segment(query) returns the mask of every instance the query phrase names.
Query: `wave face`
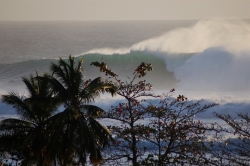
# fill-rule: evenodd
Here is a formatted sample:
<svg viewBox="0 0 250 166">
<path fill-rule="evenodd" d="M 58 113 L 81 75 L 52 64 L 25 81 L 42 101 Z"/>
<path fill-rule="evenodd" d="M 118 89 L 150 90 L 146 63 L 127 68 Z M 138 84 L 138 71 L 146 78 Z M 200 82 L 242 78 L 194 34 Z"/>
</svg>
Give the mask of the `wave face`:
<svg viewBox="0 0 250 166">
<path fill-rule="evenodd" d="M 146 80 L 153 85 L 154 89 L 167 89 L 174 88 L 176 85 L 177 81 L 174 76 L 172 72 L 167 71 L 166 66 L 163 59 L 157 57 L 152 54 L 150 54 L 143 52 L 132 52 L 130 53 L 121 55 L 117 54 L 116 54 L 105 56 L 101 54 L 90 54 L 84 55 L 84 59 L 86 66 L 92 62 L 98 60 L 96 61 L 100 61 L 102 60 L 107 63 L 107 66 L 113 71 L 118 74 L 118 76 L 124 80 L 128 80 L 128 79 L 133 77 L 133 73 L 136 68 L 141 62 L 150 63 L 153 65 L 153 71 L 149 71 L 147 75 L 143 78 L 141 78 Z M 88 73 L 92 76 L 96 77 L 101 74 L 100 73 L 97 69 L 93 70 L 93 68 L 87 68 L 86 70 L 86 74 Z"/>
<path fill-rule="evenodd" d="M 113 55 L 105 56 L 101 54 L 89 54 L 75 58 L 84 58 L 83 66 L 84 72 L 86 79 L 92 79 L 101 76 L 105 78 L 105 75 L 98 70 L 100 69 L 90 65 L 91 63 L 97 61 L 102 61 L 106 62 L 109 68 L 117 74 L 122 79 L 128 80 L 128 77 L 133 78 L 133 73 L 136 68 L 141 62 L 150 63 L 153 65 L 153 71 L 149 71 L 147 76 L 142 78 L 143 79 L 147 80 L 147 82 L 152 83 L 155 89 L 167 89 L 174 88 L 177 81 L 173 75 L 173 73 L 166 70 L 165 62 L 161 59 L 149 54 L 141 52 L 134 52 L 129 54 L 121 55 L 115 54 Z M 35 74 L 37 70 L 39 74 L 43 74 L 45 72 L 49 72 L 50 64 L 53 63 L 57 63 L 56 59 L 43 59 L 39 60 L 35 60 L 16 63 L 10 64 L 0 64 L 0 80 L 2 80 L 0 84 L 2 89 L 9 90 L 15 90 L 24 91 L 21 80 L 22 77 L 29 77 L 30 74 Z"/>
</svg>

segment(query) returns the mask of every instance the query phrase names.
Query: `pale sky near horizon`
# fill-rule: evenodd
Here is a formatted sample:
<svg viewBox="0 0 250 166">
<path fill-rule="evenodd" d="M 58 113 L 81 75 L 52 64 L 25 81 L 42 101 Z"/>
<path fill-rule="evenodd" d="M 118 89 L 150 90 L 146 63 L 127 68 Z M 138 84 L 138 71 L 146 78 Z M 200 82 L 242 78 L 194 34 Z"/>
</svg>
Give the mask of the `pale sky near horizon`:
<svg viewBox="0 0 250 166">
<path fill-rule="evenodd" d="M 250 0 L 0 0 L 0 21 L 12 21 L 51 20 L 174 20 L 197 19 L 212 19 L 216 18 L 225 19 L 229 19 L 233 18 L 240 19 L 250 18 Z"/>
</svg>

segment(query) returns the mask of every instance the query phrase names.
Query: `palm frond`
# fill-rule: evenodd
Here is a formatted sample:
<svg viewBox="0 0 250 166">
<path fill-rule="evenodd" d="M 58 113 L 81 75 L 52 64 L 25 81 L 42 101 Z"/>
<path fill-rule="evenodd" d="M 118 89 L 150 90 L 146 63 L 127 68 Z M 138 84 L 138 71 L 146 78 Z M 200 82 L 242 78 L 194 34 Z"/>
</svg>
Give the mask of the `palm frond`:
<svg viewBox="0 0 250 166">
<path fill-rule="evenodd" d="M 77 68 L 73 68 L 75 67 L 75 63 L 74 58 L 70 56 L 68 62 L 68 63 L 62 59 L 60 57 L 59 63 L 57 64 L 52 63 L 51 68 L 51 70 L 56 77 L 57 78 L 62 82 L 63 86 L 67 87 L 68 88 L 72 87 L 73 84 L 77 84 L 81 85 L 83 80 L 82 80 L 83 78 L 81 70 L 82 61 L 79 61 Z"/>
<path fill-rule="evenodd" d="M 104 147 L 109 145 L 110 141 L 114 141 L 111 135 L 111 132 L 104 126 L 96 120 L 93 118 L 92 117 L 88 118 L 88 120 L 89 124 L 92 129 L 93 133 L 94 131 L 95 138 L 97 142 L 99 147 L 101 148 L 105 148 Z"/>
<path fill-rule="evenodd" d="M 33 128 L 34 127 L 32 123 L 19 119 L 18 119 L 8 118 L 10 119 L 5 119 L 0 122 L 0 129 L 1 133 L 10 133 L 8 134 L 19 132 L 26 132 Z"/>
<path fill-rule="evenodd" d="M 36 96 L 37 94 L 37 92 L 38 88 L 36 84 L 35 86 L 35 81 L 33 76 L 30 76 L 30 78 L 23 77 L 22 80 L 26 86 L 26 87 L 29 92 L 30 96 Z"/>
<path fill-rule="evenodd" d="M 94 101 L 94 99 L 100 95 L 100 93 L 110 92 L 112 95 L 115 94 L 116 90 L 116 86 L 114 84 L 110 83 L 104 82 L 100 76 L 92 81 L 81 91 L 80 96 L 82 100 L 84 103 L 88 103 L 92 101 Z"/>
<path fill-rule="evenodd" d="M 62 101 L 66 102 L 68 100 L 69 96 L 67 89 L 62 85 L 60 81 L 55 78 L 51 76 L 47 76 L 49 77 L 39 77 L 37 78 L 44 81 L 48 81 L 50 84 L 52 90 L 54 94 L 54 98 L 56 98 Z"/>
<path fill-rule="evenodd" d="M 94 118 L 98 118 L 102 116 L 105 112 L 104 110 L 97 106 L 93 105 L 84 105 L 81 107 L 81 111 L 87 116 L 93 117 Z"/>
<path fill-rule="evenodd" d="M 102 156 L 98 155 L 101 151 L 101 149 L 97 140 L 96 141 L 96 136 L 94 132 L 93 133 L 93 128 L 89 126 L 89 122 L 85 118 L 84 116 L 80 116 L 79 120 L 78 118 L 78 123 L 79 127 L 78 134 L 79 148 L 85 149 L 88 154 L 89 152 L 90 156 L 90 161 L 93 163 L 100 163 L 102 160 Z M 85 154 L 85 152 L 84 151 L 80 151 L 82 152 L 81 156 L 84 156 Z"/>
<path fill-rule="evenodd" d="M 12 107 L 16 109 L 18 115 L 23 119 L 27 120 L 32 121 L 36 118 L 34 113 L 27 104 L 23 101 L 24 99 L 24 97 L 21 97 L 16 94 L 17 93 L 12 92 L 7 95 L 2 95 L 2 101 L 7 104 L 12 106 Z"/>
</svg>

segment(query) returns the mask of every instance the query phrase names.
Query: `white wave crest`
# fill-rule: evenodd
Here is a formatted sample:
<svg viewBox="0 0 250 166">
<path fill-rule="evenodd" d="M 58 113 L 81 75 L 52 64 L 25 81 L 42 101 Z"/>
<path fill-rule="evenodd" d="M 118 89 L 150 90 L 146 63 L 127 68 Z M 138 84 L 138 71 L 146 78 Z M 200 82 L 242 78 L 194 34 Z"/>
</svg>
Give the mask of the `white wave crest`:
<svg viewBox="0 0 250 166">
<path fill-rule="evenodd" d="M 224 47 L 230 51 L 236 51 L 249 50 L 250 46 L 250 24 L 239 20 L 228 21 L 224 20 L 218 20 L 214 20 L 200 21 L 194 25 L 190 27 L 182 28 L 175 29 L 160 36 L 147 40 L 138 43 L 132 46 L 130 50 L 145 51 L 163 52 L 186 53 L 190 53 L 201 52 L 208 48 L 213 47 Z"/>
<path fill-rule="evenodd" d="M 93 49 L 83 54 L 101 54 L 106 55 L 121 54 L 125 54 L 130 53 L 130 48 L 121 48 L 117 49 L 109 48 L 102 48 L 98 49 Z"/>
<path fill-rule="evenodd" d="M 90 51 L 86 53 L 97 53 L 106 55 L 119 54 L 125 54 L 129 53 L 133 51 L 145 51 L 167 53 L 194 53 L 201 52 L 211 47 L 223 47 L 230 51 L 238 52 L 250 49 L 250 24 L 246 22 L 239 20 L 224 20 L 216 19 L 214 20 L 203 20 L 199 21 L 194 25 L 190 27 L 178 28 L 170 31 L 160 36 L 136 43 L 129 48 L 120 48 L 116 49 L 112 48 L 103 48 L 90 50 Z"/>
</svg>

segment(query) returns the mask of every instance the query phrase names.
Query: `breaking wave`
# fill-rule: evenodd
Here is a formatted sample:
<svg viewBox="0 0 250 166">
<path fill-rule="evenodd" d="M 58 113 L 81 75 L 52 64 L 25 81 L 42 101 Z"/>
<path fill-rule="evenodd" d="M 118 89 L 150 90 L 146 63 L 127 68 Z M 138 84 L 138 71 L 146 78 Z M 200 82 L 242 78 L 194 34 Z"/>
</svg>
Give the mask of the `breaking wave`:
<svg viewBox="0 0 250 166">
<path fill-rule="evenodd" d="M 141 56 L 148 55 L 157 57 L 164 61 L 168 72 L 173 72 L 175 79 L 178 80 L 177 86 L 181 89 L 186 90 L 232 91 L 241 91 L 250 90 L 250 77 L 249 73 L 250 69 L 250 25 L 249 23 L 237 20 L 228 21 L 222 20 L 209 20 L 205 21 L 200 21 L 190 27 L 174 29 L 160 36 L 137 43 L 128 48 L 122 48 L 114 49 L 110 48 L 94 49 L 85 54 L 117 55 L 121 55 L 125 56 L 130 55 L 135 52 L 141 52 Z M 133 59 L 135 57 L 129 57 Z"/>
</svg>

